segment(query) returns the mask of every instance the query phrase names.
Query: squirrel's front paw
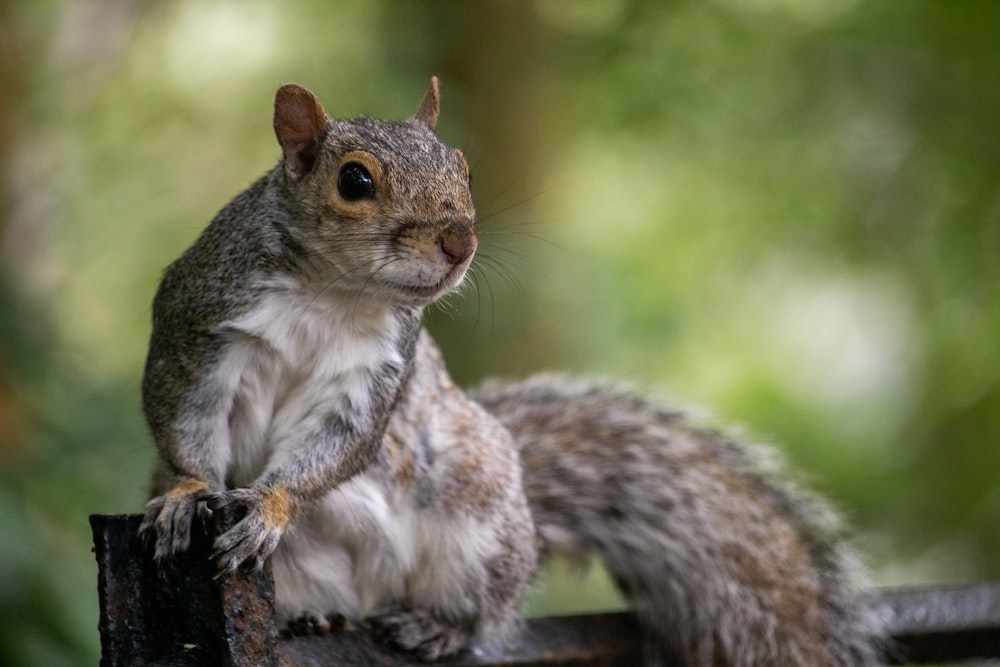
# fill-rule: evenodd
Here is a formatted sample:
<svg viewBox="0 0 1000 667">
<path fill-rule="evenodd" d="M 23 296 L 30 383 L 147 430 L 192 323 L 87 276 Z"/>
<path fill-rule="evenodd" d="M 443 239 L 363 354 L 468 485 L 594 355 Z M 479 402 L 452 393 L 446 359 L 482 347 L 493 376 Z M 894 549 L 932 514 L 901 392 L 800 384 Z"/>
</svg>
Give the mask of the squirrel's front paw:
<svg viewBox="0 0 1000 667">
<path fill-rule="evenodd" d="M 221 572 L 234 571 L 245 562 L 251 562 L 259 569 L 277 546 L 280 538 L 292 517 L 292 503 L 289 494 L 281 489 L 266 489 L 241 488 L 210 495 L 207 499 L 207 506 L 213 510 L 232 504 L 240 505 L 246 508 L 246 515 L 234 526 L 216 538 L 213 558 L 217 560 Z"/>
<path fill-rule="evenodd" d="M 147 544 L 155 535 L 155 546 L 154 557 L 158 560 L 187 550 L 190 544 L 192 522 L 196 514 L 206 518 L 209 512 L 204 502 L 209 493 L 207 483 L 197 480 L 185 480 L 177 484 L 165 494 L 152 499 L 146 504 L 144 517 L 139 529 L 139 537 Z"/>
<path fill-rule="evenodd" d="M 468 625 L 457 622 L 449 623 L 437 618 L 429 611 L 418 609 L 396 609 L 368 619 L 368 622 L 379 636 L 405 650 L 410 651 L 423 661 L 432 661 L 453 654 L 465 647 L 471 639 L 472 632 Z"/>
</svg>

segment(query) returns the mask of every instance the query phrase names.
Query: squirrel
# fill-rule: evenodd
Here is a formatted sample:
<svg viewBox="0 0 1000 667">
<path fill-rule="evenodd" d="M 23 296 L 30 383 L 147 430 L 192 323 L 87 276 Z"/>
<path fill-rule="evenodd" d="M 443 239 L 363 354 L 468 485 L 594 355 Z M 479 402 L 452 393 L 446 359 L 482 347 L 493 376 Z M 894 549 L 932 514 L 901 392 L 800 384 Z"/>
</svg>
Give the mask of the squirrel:
<svg viewBox="0 0 1000 667">
<path fill-rule="evenodd" d="M 281 154 L 278 164 L 224 207 L 191 246 L 165 272 L 153 301 L 152 331 L 142 383 L 143 409 L 159 455 L 140 533 L 159 561 L 188 549 L 193 519 L 233 503 L 247 510 L 239 523 L 216 538 L 214 557 L 222 571 L 272 562 L 277 620 L 286 628 L 323 632 L 336 620 L 368 628 L 425 661 L 451 655 L 477 641 L 502 640 L 513 627 L 542 555 L 563 550 L 600 556 L 612 577 L 636 607 L 647 665 L 873 665 L 879 660 L 883 630 L 867 598 L 852 588 L 856 559 L 841 539 L 838 520 L 826 504 L 785 481 L 761 446 L 738 444 L 627 388 L 549 374 L 510 384 L 491 381 L 466 394 L 449 376 L 439 350 L 421 323 L 424 308 L 459 287 L 478 249 L 468 164 L 461 151 L 445 144 L 434 134 L 441 103 L 434 77 L 414 117 L 399 121 L 330 118 L 312 91 L 287 83 L 275 95 L 273 123 Z"/>
</svg>

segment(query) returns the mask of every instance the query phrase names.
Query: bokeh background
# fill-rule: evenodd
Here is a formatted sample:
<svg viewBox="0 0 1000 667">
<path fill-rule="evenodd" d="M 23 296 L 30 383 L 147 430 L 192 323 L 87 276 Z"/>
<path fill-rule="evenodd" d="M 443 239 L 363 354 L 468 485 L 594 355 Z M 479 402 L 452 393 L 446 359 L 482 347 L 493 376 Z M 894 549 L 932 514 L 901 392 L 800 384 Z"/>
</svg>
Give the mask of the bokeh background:
<svg viewBox="0 0 1000 667">
<path fill-rule="evenodd" d="M 273 164 L 278 155 L 269 118 L 273 92 L 284 81 L 299 81 L 317 92 L 332 115 L 409 116 L 433 73 L 442 81 L 441 135 L 466 151 L 473 167 L 483 242 L 473 286 L 429 318 L 460 381 L 556 368 L 629 379 L 660 395 L 707 407 L 716 421 L 778 446 L 802 479 L 834 500 L 851 523 L 877 585 L 1000 577 L 1000 48 L 1000 2 L 813 0 L 676 1 L 580 0 L 485 2 L 16 0 L 0 4 L 0 663 L 6 665 L 94 665 L 98 659 L 96 580 L 87 515 L 140 510 L 154 451 L 139 414 L 138 384 L 157 277 L 227 200 Z M 532 602 L 534 611 L 616 605 L 597 576 L 596 593 L 556 581 Z"/>
</svg>

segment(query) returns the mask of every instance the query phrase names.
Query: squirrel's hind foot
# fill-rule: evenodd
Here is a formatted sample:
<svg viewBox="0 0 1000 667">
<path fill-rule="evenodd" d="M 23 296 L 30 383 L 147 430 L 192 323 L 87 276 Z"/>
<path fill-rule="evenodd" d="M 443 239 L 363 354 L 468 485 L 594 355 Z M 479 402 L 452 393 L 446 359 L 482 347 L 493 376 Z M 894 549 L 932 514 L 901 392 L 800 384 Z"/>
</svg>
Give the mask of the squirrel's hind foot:
<svg viewBox="0 0 1000 667">
<path fill-rule="evenodd" d="M 281 636 L 286 639 L 297 636 L 310 636 L 317 635 L 321 636 L 340 632 L 347 629 L 347 618 L 340 614 L 332 613 L 323 615 L 308 613 L 289 621 L 281 631 Z"/>
<path fill-rule="evenodd" d="M 432 661 L 456 653 L 468 644 L 473 634 L 472 623 L 448 622 L 438 618 L 427 610 L 415 609 L 394 609 L 368 619 L 368 623 L 379 637 L 413 654 L 421 660 Z"/>
</svg>

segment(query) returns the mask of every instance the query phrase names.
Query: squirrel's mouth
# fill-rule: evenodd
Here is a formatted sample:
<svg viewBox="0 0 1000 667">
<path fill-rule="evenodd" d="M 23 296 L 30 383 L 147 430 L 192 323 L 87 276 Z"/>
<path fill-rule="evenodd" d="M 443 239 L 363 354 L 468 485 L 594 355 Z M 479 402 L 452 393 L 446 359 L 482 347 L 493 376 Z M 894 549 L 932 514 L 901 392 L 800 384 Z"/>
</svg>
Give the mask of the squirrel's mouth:
<svg viewBox="0 0 1000 667">
<path fill-rule="evenodd" d="M 394 285 L 395 288 L 406 295 L 426 299 L 432 299 L 446 287 L 446 283 L 443 281 L 437 284 L 428 286 L 414 285 Z"/>
<path fill-rule="evenodd" d="M 464 267 L 455 267 L 450 271 L 438 282 L 430 285 L 414 284 L 390 283 L 391 288 L 409 299 L 429 303 L 458 285 L 464 276 Z"/>
<path fill-rule="evenodd" d="M 397 291 L 410 298 L 429 302 L 433 300 L 451 287 L 450 275 L 433 285 L 393 284 L 392 287 Z"/>
</svg>

